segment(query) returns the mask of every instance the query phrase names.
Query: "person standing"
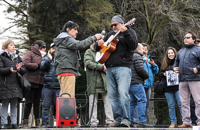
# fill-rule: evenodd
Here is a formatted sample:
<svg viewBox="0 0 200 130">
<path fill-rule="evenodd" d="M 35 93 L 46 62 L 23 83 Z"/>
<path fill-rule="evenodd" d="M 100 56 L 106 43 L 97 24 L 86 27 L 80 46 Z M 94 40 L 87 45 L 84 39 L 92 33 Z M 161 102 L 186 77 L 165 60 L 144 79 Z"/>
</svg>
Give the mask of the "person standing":
<svg viewBox="0 0 200 130">
<path fill-rule="evenodd" d="M 17 117 L 18 105 L 18 101 L 23 99 L 22 87 L 19 81 L 17 73 L 19 73 L 22 75 L 24 75 L 26 73 L 26 69 L 22 66 L 22 62 L 21 58 L 18 54 L 18 51 L 15 50 L 15 45 L 13 41 L 11 40 L 6 40 L 2 45 L 2 51 L 0 57 L 0 84 L 1 82 L 0 89 L 0 99 L 2 104 L 1 113 L 1 129 L 9 129 L 7 117 L 8 115 L 8 106 L 10 102 L 11 110 L 11 119 L 12 129 L 19 129 L 19 127 L 17 124 Z"/>
<path fill-rule="evenodd" d="M 147 72 L 144 67 L 143 60 L 142 55 L 143 57 L 143 45 L 139 43 L 138 42 L 138 46 L 134 52 L 133 57 L 133 64 L 131 68 L 132 72 L 131 85 L 129 90 L 130 98 L 131 96 L 130 105 L 130 116 L 132 125 L 134 122 L 135 124 L 134 120 L 134 116 L 135 114 L 139 116 L 139 121 L 138 119 L 139 126 L 143 127 L 147 126 L 145 125 L 147 121 L 145 114 L 146 112 L 146 103 L 147 101 L 145 91 L 143 86 L 145 79 L 147 79 L 149 78 L 149 74 Z M 137 107 L 138 109 L 138 113 L 134 113 L 135 107 Z M 138 104 L 138 107 L 137 106 Z"/>
<path fill-rule="evenodd" d="M 101 49 L 100 46 L 104 44 L 104 41 L 107 41 L 110 36 L 115 34 L 120 30 L 121 34 L 120 32 L 117 37 L 120 41 L 117 43 L 115 51 L 112 53 L 105 63 L 106 68 L 107 68 L 106 72 L 108 95 L 109 100 L 111 104 L 114 118 L 115 122 L 109 125 L 109 127 L 117 127 L 121 126 L 130 127 L 130 100 L 129 91 L 131 80 L 131 66 L 133 62 L 132 60 L 133 56 L 133 52 L 137 47 L 138 43 L 137 41 L 137 37 L 135 31 L 131 28 L 127 27 L 124 25 L 125 19 L 120 15 L 115 15 L 111 20 L 111 26 L 113 30 L 106 35 L 104 39 L 95 44 L 95 50 L 97 51 Z"/>
<path fill-rule="evenodd" d="M 179 88 L 179 93 L 182 104 L 181 106 L 182 110 L 183 118 L 182 117 L 183 124 L 178 126 L 180 128 L 189 128 L 193 126 L 191 126 L 190 109 L 190 96 L 191 94 L 193 98 L 195 103 L 195 113 L 197 117 L 197 119 L 196 121 L 198 126 L 200 126 L 200 99 L 200 91 L 196 91 L 200 89 L 200 47 L 196 46 L 196 34 L 192 32 L 188 31 L 190 32 L 186 32 L 184 38 L 184 43 L 185 47 L 178 51 L 177 58 L 176 56 L 174 67 L 174 71 L 179 74 L 180 79 Z"/>
<path fill-rule="evenodd" d="M 46 128 L 49 123 L 49 116 L 51 104 L 53 107 L 53 114 L 55 115 L 56 98 L 59 97 L 60 87 L 60 85 L 58 81 L 57 76 L 55 72 L 54 63 L 54 59 L 55 45 L 56 44 L 52 43 L 48 52 L 47 56 L 45 56 L 42 60 L 40 67 L 41 70 L 45 72 L 44 79 L 44 83 L 42 91 L 42 97 L 43 101 L 42 110 L 42 123 L 41 127 L 44 128 Z"/>
<path fill-rule="evenodd" d="M 36 40 L 31 48 L 31 51 L 27 51 L 23 57 L 22 60 L 27 71 L 25 75 L 24 76 L 31 84 L 31 88 L 29 92 L 25 96 L 26 102 L 25 100 L 25 105 L 23 119 L 23 128 L 29 129 L 28 122 L 29 116 L 31 111 L 32 105 L 33 103 L 33 112 L 34 114 L 36 127 L 40 127 L 40 104 L 41 94 L 43 86 L 44 80 L 44 73 L 41 69 L 40 71 L 40 66 L 42 59 L 42 57 L 44 57 L 46 53 L 46 44 L 44 41 L 40 40 Z"/>
<path fill-rule="evenodd" d="M 91 124 L 90 122 L 91 127 L 97 127 L 99 121 L 97 118 L 97 107 L 98 95 L 101 94 L 102 98 L 103 98 L 105 114 L 106 116 L 106 125 L 108 125 L 113 122 L 114 122 L 114 120 L 111 106 L 108 100 L 107 91 L 106 73 L 106 69 L 105 65 L 96 62 L 95 57 L 94 43 L 90 46 L 90 49 L 87 49 L 84 55 L 84 63 L 86 68 L 87 84 L 87 92 L 89 96 L 89 119 L 91 116 Z M 94 102 L 94 106 L 93 106 L 93 102 Z M 92 106 L 93 108 L 93 112 L 92 110 Z M 95 97 L 95 101 L 94 99 Z"/>
<path fill-rule="evenodd" d="M 181 103 L 181 101 L 179 95 L 179 85 L 177 85 L 167 86 L 166 75 L 166 71 L 173 71 L 173 67 L 174 63 L 177 53 L 176 49 L 172 47 L 168 47 L 168 48 L 165 54 L 162 62 L 161 71 L 160 75 L 162 76 L 160 77 L 165 79 L 164 82 L 165 85 L 164 89 L 164 93 L 167 100 L 169 111 L 169 113 L 171 124 L 169 127 L 170 128 L 176 128 L 177 126 L 177 120 L 175 106 L 175 104 L 176 100 L 180 111 L 181 116 L 182 116 Z"/>
<path fill-rule="evenodd" d="M 79 67 L 79 60 L 81 59 L 79 51 L 79 49 L 85 49 L 89 47 L 93 42 L 102 38 L 102 36 L 101 34 L 97 34 L 89 37 L 84 40 L 80 41 L 75 39 L 78 33 L 78 29 L 79 27 L 76 23 L 72 21 L 69 21 L 65 23 L 61 32 L 55 39 L 54 37 L 55 49 L 55 61 L 54 65 L 56 70 L 56 74 L 58 75 L 58 79 L 60 84 L 60 94 L 64 93 L 68 93 L 72 96 L 70 97 L 75 97 L 75 78 L 80 75 L 78 71 Z M 62 96 L 65 97 L 65 96 L 66 95 Z"/>
<path fill-rule="evenodd" d="M 156 75 L 159 71 L 159 68 L 157 64 L 155 63 L 153 58 L 150 57 L 150 55 L 148 55 L 148 47 L 146 43 L 142 43 L 142 44 L 144 48 L 144 54 L 143 56 L 144 66 L 149 75 L 149 77 L 146 81 L 145 79 L 145 83 L 144 86 L 147 100 L 146 109 L 146 117 L 148 117 L 150 102 L 151 92 L 151 88 L 153 84 L 154 76 L 155 73 Z"/>
<path fill-rule="evenodd" d="M 195 114 L 195 103 L 193 98 L 191 94 L 190 99 L 190 109 L 191 115 L 192 125 L 195 126 L 198 124 L 196 122 L 197 118 Z M 196 45 L 199 46 L 200 46 L 200 39 L 196 39 Z"/>
</svg>

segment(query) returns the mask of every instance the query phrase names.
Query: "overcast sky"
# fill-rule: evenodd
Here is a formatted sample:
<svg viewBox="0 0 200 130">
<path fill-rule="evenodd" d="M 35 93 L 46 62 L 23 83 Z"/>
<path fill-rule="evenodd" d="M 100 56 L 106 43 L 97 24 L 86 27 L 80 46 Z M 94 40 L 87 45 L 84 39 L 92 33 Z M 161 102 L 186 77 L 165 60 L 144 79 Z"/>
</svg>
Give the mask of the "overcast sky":
<svg viewBox="0 0 200 130">
<path fill-rule="evenodd" d="M 2 11 L 6 10 L 7 7 L 6 6 L 3 1 L 0 1 L 0 16 L 1 20 L 0 25 L 0 32 L 2 32 L 3 29 L 8 27 L 12 24 L 9 24 L 10 20 L 6 19 L 6 15 L 10 15 L 8 16 L 11 17 L 14 15 L 12 14 L 6 14 Z M 11 29 L 6 31 L 6 32 L 2 34 L 0 33 L 0 51 L 1 49 L 2 43 L 10 38 L 7 37 L 9 36 L 14 36 L 14 34 L 10 32 L 12 32 L 14 31 L 14 32 L 18 30 L 17 29 L 16 27 L 12 27 Z M 14 39 L 10 39 L 13 40 L 17 45 L 19 42 L 19 40 Z M 1 5 L 2 4 L 4 5 Z"/>
</svg>

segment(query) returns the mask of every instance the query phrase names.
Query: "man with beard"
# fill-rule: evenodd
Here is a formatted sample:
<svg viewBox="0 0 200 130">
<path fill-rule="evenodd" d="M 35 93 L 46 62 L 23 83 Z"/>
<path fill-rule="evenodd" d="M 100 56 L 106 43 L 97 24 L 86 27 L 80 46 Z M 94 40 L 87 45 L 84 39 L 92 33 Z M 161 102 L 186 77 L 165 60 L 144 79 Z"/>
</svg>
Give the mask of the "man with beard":
<svg viewBox="0 0 200 130">
<path fill-rule="evenodd" d="M 133 56 L 133 52 L 137 47 L 138 45 L 136 32 L 131 28 L 125 26 L 125 19 L 120 15 L 115 15 L 111 20 L 111 26 L 113 30 L 108 33 L 105 37 L 103 41 L 103 39 L 99 40 L 98 45 L 96 42 L 95 47 L 97 52 L 98 51 L 102 48 L 98 47 L 105 44 L 103 43 L 105 42 L 119 31 L 122 32 L 117 35 L 118 40 L 120 41 L 117 43 L 115 51 L 112 53 L 105 63 L 106 68 L 107 68 L 106 72 L 107 86 L 108 97 L 111 105 L 112 106 L 113 114 L 115 120 L 116 121 L 112 123 L 107 127 L 130 127 L 130 100 L 129 91 L 131 80 L 132 73 L 131 70 L 132 60 Z"/>
<path fill-rule="evenodd" d="M 40 127 L 46 128 L 49 123 L 49 118 L 50 106 L 53 105 L 54 107 L 55 108 L 56 103 L 56 98 L 59 97 L 60 87 L 60 85 L 58 81 L 54 66 L 54 59 L 55 45 L 53 42 L 50 46 L 50 50 L 48 52 L 47 56 L 45 56 L 42 60 L 41 64 L 40 69 L 45 72 L 44 81 L 44 85 L 42 91 L 43 106 L 42 107 L 42 126 Z M 55 109 L 54 110 L 53 114 L 55 114 Z"/>
</svg>

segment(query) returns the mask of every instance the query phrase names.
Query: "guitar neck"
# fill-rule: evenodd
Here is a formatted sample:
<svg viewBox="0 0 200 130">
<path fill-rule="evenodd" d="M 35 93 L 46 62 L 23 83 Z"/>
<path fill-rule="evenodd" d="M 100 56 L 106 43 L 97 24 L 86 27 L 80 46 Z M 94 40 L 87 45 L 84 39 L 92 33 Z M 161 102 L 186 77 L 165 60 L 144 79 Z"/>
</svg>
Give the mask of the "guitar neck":
<svg viewBox="0 0 200 130">
<path fill-rule="evenodd" d="M 117 38 L 117 36 L 120 32 L 120 30 L 113 36 L 113 40 L 116 36 Z"/>
</svg>

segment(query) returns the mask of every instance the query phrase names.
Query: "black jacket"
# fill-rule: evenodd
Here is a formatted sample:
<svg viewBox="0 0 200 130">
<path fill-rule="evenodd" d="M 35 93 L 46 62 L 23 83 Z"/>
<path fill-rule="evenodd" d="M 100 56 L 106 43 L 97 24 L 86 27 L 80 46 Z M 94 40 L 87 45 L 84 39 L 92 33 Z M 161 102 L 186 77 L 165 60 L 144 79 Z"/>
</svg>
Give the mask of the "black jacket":
<svg viewBox="0 0 200 130">
<path fill-rule="evenodd" d="M 133 63 L 131 67 L 132 72 L 131 85 L 138 84 L 144 84 L 144 80 L 149 78 L 149 74 L 147 72 L 144 67 L 142 55 L 136 51 L 134 51 L 133 58 Z"/>
<path fill-rule="evenodd" d="M 180 80 L 179 80 L 180 82 L 189 81 L 200 81 L 200 47 L 199 47 L 194 44 L 192 45 L 191 45 L 187 47 L 185 47 L 178 51 L 177 56 L 175 60 L 174 67 L 179 67 L 179 74 Z M 198 72 L 197 74 L 194 73 L 193 68 L 197 67 L 195 68 L 197 68 Z"/>
<path fill-rule="evenodd" d="M 132 63 L 133 51 L 137 48 L 138 42 L 137 43 L 137 38 L 136 34 L 134 30 L 130 28 L 131 29 L 126 29 L 128 30 L 124 32 L 119 34 L 117 37 L 119 40 L 119 42 L 117 43 L 115 51 L 111 53 L 110 57 L 109 57 L 105 63 L 106 67 L 117 67 L 119 66 L 130 67 Z M 105 36 L 104 41 L 107 41 L 111 35 L 115 35 L 115 33 L 116 32 L 112 31 Z M 95 49 L 96 51 L 100 50 L 100 48 L 96 43 L 95 45 Z"/>
<path fill-rule="evenodd" d="M 59 90 L 60 86 L 60 85 L 57 78 L 56 72 L 54 66 L 54 61 L 49 59 L 48 55 L 47 57 L 46 55 L 42 60 L 40 67 L 41 70 L 45 72 L 44 79 L 44 83 L 43 87 L 50 88 L 58 88 Z"/>
<path fill-rule="evenodd" d="M 12 73 L 10 70 L 10 69 L 12 66 L 15 71 L 16 69 L 16 64 L 22 62 L 21 57 L 17 55 L 15 57 L 13 60 L 8 55 L 6 52 L 3 52 L 0 56 L 0 100 L 5 99 L 14 98 L 18 97 L 16 98 L 22 99 L 23 97 L 22 89 L 18 78 L 17 73 Z M 26 73 L 26 69 L 22 66 L 19 73 L 22 75 L 24 75 Z"/>
<path fill-rule="evenodd" d="M 162 69 L 160 73 L 162 79 L 163 77 L 164 79 L 164 92 L 174 92 L 179 90 L 179 85 L 171 86 L 167 86 L 166 76 L 164 76 L 165 71 L 173 71 L 173 68 L 174 60 L 168 60 L 168 65 L 164 70 Z"/>
</svg>

